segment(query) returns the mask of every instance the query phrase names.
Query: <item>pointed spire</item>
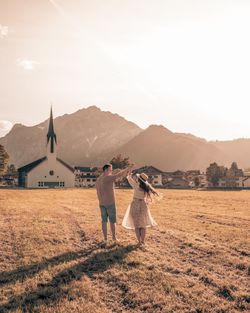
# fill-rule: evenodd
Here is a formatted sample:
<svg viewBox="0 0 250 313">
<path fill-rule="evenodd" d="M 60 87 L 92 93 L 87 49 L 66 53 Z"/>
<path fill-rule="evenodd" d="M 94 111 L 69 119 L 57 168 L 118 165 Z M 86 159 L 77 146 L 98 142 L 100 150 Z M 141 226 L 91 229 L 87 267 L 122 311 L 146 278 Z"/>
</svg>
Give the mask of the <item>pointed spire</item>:
<svg viewBox="0 0 250 313">
<path fill-rule="evenodd" d="M 49 126 L 47 136 L 47 142 L 48 144 L 50 140 L 50 152 L 53 153 L 54 153 L 54 146 L 57 142 L 56 135 L 54 131 L 53 119 L 52 104 L 51 107 L 49 123 Z"/>
</svg>

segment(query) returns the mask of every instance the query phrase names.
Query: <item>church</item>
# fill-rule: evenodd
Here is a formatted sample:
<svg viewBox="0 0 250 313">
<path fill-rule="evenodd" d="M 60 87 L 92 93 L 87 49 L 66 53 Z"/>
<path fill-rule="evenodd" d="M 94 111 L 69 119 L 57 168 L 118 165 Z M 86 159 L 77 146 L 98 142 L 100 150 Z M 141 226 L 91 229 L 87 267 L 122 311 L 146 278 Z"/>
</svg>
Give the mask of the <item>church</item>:
<svg viewBox="0 0 250 313">
<path fill-rule="evenodd" d="M 69 166 L 69 165 L 59 158 L 57 156 L 57 138 L 56 134 L 54 130 L 52 108 L 51 108 L 48 131 L 47 136 L 47 155 L 24 166 L 18 169 L 18 186 L 26 188 L 70 188 L 75 186 L 75 178 L 74 169 Z"/>
</svg>

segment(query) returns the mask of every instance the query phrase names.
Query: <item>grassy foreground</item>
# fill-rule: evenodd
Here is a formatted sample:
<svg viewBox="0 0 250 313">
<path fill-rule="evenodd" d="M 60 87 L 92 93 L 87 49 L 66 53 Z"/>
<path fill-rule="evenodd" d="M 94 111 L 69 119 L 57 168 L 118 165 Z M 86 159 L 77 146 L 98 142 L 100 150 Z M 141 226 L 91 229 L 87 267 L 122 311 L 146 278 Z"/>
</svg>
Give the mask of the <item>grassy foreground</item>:
<svg viewBox="0 0 250 313">
<path fill-rule="evenodd" d="M 102 238 L 100 228 L 100 215 L 95 190 L 69 189 L 71 190 L 0 190 L 0 312 L 33 312 L 54 313 L 79 312 L 83 313 L 130 312 L 186 312 L 190 313 L 215 312 L 242 312 L 250 309 L 250 298 L 248 286 L 250 271 L 249 258 L 250 254 L 249 229 L 250 191 L 232 192 L 216 192 L 163 190 L 164 198 L 152 206 L 151 211 L 153 216 L 158 223 L 158 227 L 149 230 L 147 240 L 148 246 L 146 252 L 137 248 L 133 232 L 122 229 L 120 225 L 125 211 L 132 197 L 132 190 L 117 190 L 118 224 L 117 230 L 121 243 L 118 247 L 110 244 L 105 250 L 98 245 Z"/>
</svg>

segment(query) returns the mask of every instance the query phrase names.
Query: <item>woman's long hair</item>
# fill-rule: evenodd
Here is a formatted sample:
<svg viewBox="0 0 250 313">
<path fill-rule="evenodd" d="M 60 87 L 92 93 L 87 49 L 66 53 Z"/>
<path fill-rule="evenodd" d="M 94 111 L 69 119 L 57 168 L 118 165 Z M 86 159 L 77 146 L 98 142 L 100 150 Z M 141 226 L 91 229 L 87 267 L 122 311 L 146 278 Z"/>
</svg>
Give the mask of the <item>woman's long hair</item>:
<svg viewBox="0 0 250 313">
<path fill-rule="evenodd" d="M 158 192 L 148 183 L 147 182 L 143 182 L 142 180 L 138 178 L 139 184 L 139 186 L 144 192 L 147 196 L 147 197 L 151 198 L 151 196 L 152 194 L 158 196 L 159 196 Z"/>
</svg>

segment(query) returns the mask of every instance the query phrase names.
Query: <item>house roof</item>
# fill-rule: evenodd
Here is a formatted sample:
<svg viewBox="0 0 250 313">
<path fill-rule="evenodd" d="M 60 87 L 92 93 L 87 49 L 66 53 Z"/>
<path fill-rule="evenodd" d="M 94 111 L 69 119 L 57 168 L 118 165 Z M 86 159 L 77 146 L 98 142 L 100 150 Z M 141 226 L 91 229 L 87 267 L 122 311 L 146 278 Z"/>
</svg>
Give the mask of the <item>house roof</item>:
<svg viewBox="0 0 250 313">
<path fill-rule="evenodd" d="M 155 172 L 160 174 L 164 173 L 162 171 L 157 168 L 153 166 L 144 166 L 138 169 L 134 170 L 134 172 L 139 172 L 139 173 L 143 172 L 147 173 L 151 172 Z"/>
<path fill-rule="evenodd" d="M 90 178 L 95 179 L 99 177 L 94 175 L 85 176 L 87 175 L 84 175 L 76 177 L 79 179 L 80 178 L 89 179 Z"/>
<path fill-rule="evenodd" d="M 184 171 L 178 170 L 176 171 L 175 171 L 171 174 L 176 175 L 183 175 L 186 173 Z"/>
<path fill-rule="evenodd" d="M 75 170 L 80 170 L 82 172 L 96 172 L 97 168 L 98 167 L 87 167 L 75 166 Z"/>
<path fill-rule="evenodd" d="M 29 172 L 34 168 L 47 159 L 47 157 L 42 157 L 44 158 L 41 158 L 30 163 L 23 166 L 19 168 L 18 167 L 18 172 L 24 172 L 28 173 Z"/>
<path fill-rule="evenodd" d="M 173 177 L 171 181 L 170 179 L 170 182 L 180 181 L 187 182 L 188 184 L 188 180 L 184 179 L 186 178 L 178 177 Z"/>
<path fill-rule="evenodd" d="M 189 185 L 189 181 L 187 181 L 187 180 L 180 177 L 176 177 L 172 178 L 169 182 L 168 180 L 167 185 L 175 185 L 179 183 L 183 183 L 184 184 Z"/>
<path fill-rule="evenodd" d="M 194 174 L 195 175 L 200 175 L 200 170 L 189 170 L 185 172 L 187 173 L 185 174 L 192 175 Z"/>
</svg>

